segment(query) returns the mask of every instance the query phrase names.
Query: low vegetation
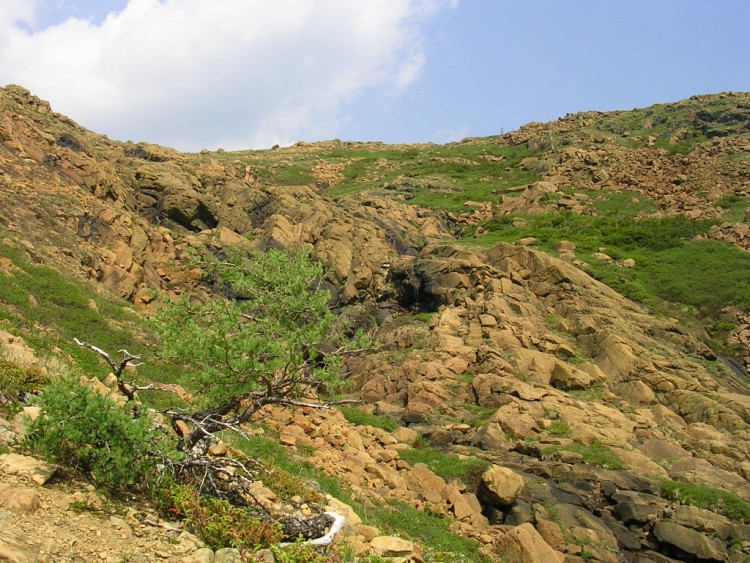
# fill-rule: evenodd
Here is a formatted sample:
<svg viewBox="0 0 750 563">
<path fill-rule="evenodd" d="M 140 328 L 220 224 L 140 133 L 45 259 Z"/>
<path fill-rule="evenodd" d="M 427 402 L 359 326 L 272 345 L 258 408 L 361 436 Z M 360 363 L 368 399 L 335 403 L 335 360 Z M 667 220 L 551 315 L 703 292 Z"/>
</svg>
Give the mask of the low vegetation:
<svg viewBox="0 0 750 563">
<path fill-rule="evenodd" d="M 557 445 L 544 448 L 541 453 L 543 457 L 552 456 L 555 452 L 562 451 L 566 451 L 581 455 L 581 462 L 609 469 L 624 469 L 626 466 L 604 445 L 598 442 L 594 442 L 590 444 L 573 443 L 568 445 Z"/>
<path fill-rule="evenodd" d="M 250 166 L 263 183 L 271 185 L 300 185 L 317 183 L 327 195 L 338 198 L 351 196 L 364 191 L 403 196 L 408 203 L 450 211 L 463 211 L 465 201 L 495 201 L 499 194 L 509 192 L 519 186 L 535 181 L 539 176 L 538 171 L 525 160 L 537 158 L 538 153 L 529 150 L 526 144 L 513 144 L 503 137 L 488 137 L 459 143 L 402 148 L 373 143 L 369 144 L 333 142 L 326 145 L 281 151 L 245 151 L 217 154 L 218 158 L 236 159 Z M 311 171 L 322 163 L 336 167 L 340 176 L 335 186 L 329 186 L 322 180 L 315 179 Z"/>
<path fill-rule="evenodd" d="M 587 263 L 590 274 L 626 297 L 651 309 L 675 316 L 692 316 L 700 320 L 716 339 L 713 344 L 720 348 L 720 336 L 727 333 L 718 322 L 728 306 L 750 311 L 750 281 L 744 273 L 750 269 L 750 254 L 728 244 L 711 240 L 696 240 L 696 236 L 706 233 L 713 222 L 689 220 L 683 216 L 633 219 L 615 212 L 601 216 L 582 216 L 560 213 L 524 217 L 512 216 L 497 218 L 483 225 L 484 235 L 465 240 L 488 246 L 499 241 L 510 242 L 531 236 L 537 239 L 539 248 L 554 254 L 556 243 L 570 241 L 576 244 L 576 255 Z M 616 262 L 633 258 L 636 267 L 626 269 Z M 593 254 L 602 250 L 614 261 L 608 262 L 597 259 Z M 525 226 L 517 227 L 518 218 L 525 222 Z"/>
<path fill-rule="evenodd" d="M 426 465 L 436 474 L 448 481 L 455 480 L 460 480 L 472 490 L 476 490 L 481 475 L 491 464 L 487 461 L 479 458 L 449 454 L 428 446 L 423 447 L 399 449 L 400 458 L 411 464 L 422 463 Z"/>
<path fill-rule="evenodd" d="M 375 415 L 354 407 L 341 406 L 339 409 L 342 413 L 348 422 L 357 425 L 366 425 L 381 429 L 390 432 L 398 428 L 398 424 L 394 421 L 386 417 Z"/>
<path fill-rule="evenodd" d="M 102 487 L 117 491 L 136 488 L 142 491 L 154 482 L 156 467 L 162 458 L 177 458 L 177 450 L 169 444 L 166 432 L 154 427 L 154 422 L 142 411 L 133 411 L 96 392 L 73 377 L 63 377 L 53 380 L 44 390 L 39 401 L 41 412 L 31 425 L 27 444 L 50 460 L 67 465 L 78 470 Z"/>
<path fill-rule="evenodd" d="M 724 515 L 729 518 L 750 525 L 750 503 L 743 500 L 734 493 L 730 491 L 687 482 L 661 480 L 661 492 L 664 497 L 686 504 L 710 510 Z"/>
</svg>

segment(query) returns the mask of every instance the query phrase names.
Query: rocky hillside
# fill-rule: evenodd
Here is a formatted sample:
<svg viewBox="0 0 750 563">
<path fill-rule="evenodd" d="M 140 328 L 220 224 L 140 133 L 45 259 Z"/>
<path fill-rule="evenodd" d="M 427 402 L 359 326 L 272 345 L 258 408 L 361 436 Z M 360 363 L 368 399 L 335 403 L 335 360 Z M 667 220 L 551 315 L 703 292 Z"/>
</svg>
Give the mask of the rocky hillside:
<svg viewBox="0 0 750 563">
<path fill-rule="evenodd" d="M 70 340 L 74 336 L 92 341 L 127 332 L 147 350 L 139 325 L 161 294 L 210 293 L 191 257 L 194 250 L 246 246 L 262 249 L 306 244 L 329 269 L 328 281 L 337 307 L 358 325 L 377 328 L 376 347 L 347 366 L 353 396 L 362 406 L 338 411 L 269 411 L 264 431 L 282 444 L 277 463 L 302 462 L 326 492 L 353 507 L 345 534 L 352 553 L 430 560 L 597 561 L 745 560 L 750 552 L 750 399 L 747 375 L 750 353 L 750 94 L 719 94 L 626 112 L 575 114 L 547 124 L 530 124 L 512 133 L 446 145 L 391 145 L 334 141 L 261 151 L 184 154 L 155 145 L 116 142 L 81 128 L 17 85 L 0 89 L 0 288 L 0 329 L 6 331 L 3 370 L 20 364 L 10 344 L 19 337 L 50 364 L 55 359 L 88 377 L 101 376 L 100 365 L 86 361 Z M 180 383 L 168 370 L 143 371 L 145 378 Z M 88 320 L 70 326 L 64 319 L 81 317 L 81 302 Z M 192 555 L 161 550 L 176 561 Z M 18 429 L 7 423 L 9 442 Z"/>
</svg>

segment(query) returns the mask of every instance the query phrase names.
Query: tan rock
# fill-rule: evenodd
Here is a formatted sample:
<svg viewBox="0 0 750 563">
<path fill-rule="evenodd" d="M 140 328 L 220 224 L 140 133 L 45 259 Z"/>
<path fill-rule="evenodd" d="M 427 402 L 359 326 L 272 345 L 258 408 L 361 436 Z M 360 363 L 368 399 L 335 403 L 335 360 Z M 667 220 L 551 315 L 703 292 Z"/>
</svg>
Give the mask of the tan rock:
<svg viewBox="0 0 750 563">
<path fill-rule="evenodd" d="M 6 473 L 15 474 L 27 478 L 39 485 L 46 483 L 52 476 L 57 468 L 52 465 L 32 457 L 12 453 L 0 455 L 0 465 Z"/>
<path fill-rule="evenodd" d="M 12 427 L 15 432 L 21 436 L 25 436 L 32 421 L 38 417 L 41 409 L 37 406 L 27 406 L 13 417 Z"/>
<path fill-rule="evenodd" d="M 376 555 L 383 557 L 410 557 L 414 552 L 414 546 L 413 542 L 392 536 L 376 536 L 370 543 L 371 548 Z"/>
<path fill-rule="evenodd" d="M 726 561 L 727 555 L 724 545 L 707 536 L 689 528 L 670 522 L 660 521 L 654 525 L 653 532 L 656 539 L 662 544 L 673 546 L 702 561 Z"/>
<path fill-rule="evenodd" d="M 400 427 L 391 432 L 391 433 L 398 441 L 404 443 L 409 444 L 413 444 L 419 437 L 419 433 L 414 430 L 410 428 L 404 427 Z"/>
<path fill-rule="evenodd" d="M 378 529 L 372 526 L 362 525 L 356 526 L 356 531 L 357 535 L 362 537 L 365 542 L 370 542 L 377 537 L 381 535 Z"/>
<path fill-rule="evenodd" d="M 196 550 L 189 554 L 184 557 L 181 561 L 183 563 L 214 563 L 215 559 L 214 551 L 209 548 L 205 547 Z"/>
<path fill-rule="evenodd" d="M 564 549 L 565 542 L 561 528 L 556 522 L 537 517 L 535 528 L 543 539 L 554 549 L 558 551 Z"/>
<path fill-rule="evenodd" d="M 521 402 L 516 400 L 500 407 L 490 418 L 489 423 L 498 424 L 503 431 L 509 434 L 514 438 L 523 439 L 533 432 L 539 429 L 536 421 L 534 417 L 531 413 L 534 408 L 531 404 Z"/>
<path fill-rule="evenodd" d="M 513 504 L 524 488 L 524 482 L 521 476 L 509 469 L 498 465 L 493 465 L 482 474 L 481 481 L 482 491 L 486 493 L 494 502 L 501 506 L 509 506 Z"/>
<path fill-rule="evenodd" d="M 588 373 L 582 370 L 576 368 L 569 364 L 563 362 L 559 362 L 554 366 L 550 379 L 550 384 L 559 389 L 564 390 L 579 390 L 588 388 L 595 382 L 594 378 Z"/>
<path fill-rule="evenodd" d="M 497 552 L 504 563 L 560 563 L 556 552 L 542 537 L 530 523 L 525 523 L 509 531 L 500 538 L 497 544 Z"/>
<path fill-rule="evenodd" d="M 12 512 L 25 514 L 32 513 L 39 509 L 41 505 L 41 499 L 36 491 L 32 489 L 20 487 L 9 487 L 4 485 L 0 485 L 0 505 Z"/>
<path fill-rule="evenodd" d="M 326 509 L 343 515 L 345 518 L 345 526 L 350 526 L 355 527 L 362 524 L 362 520 L 350 506 L 327 494 L 326 500 L 327 504 Z"/>
<path fill-rule="evenodd" d="M 416 463 L 405 477 L 409 489 L 417 493 L 426 500 L 438 504 L 444 503 L 446 492 L 446 484 L 443 479 L 431 471 L 427 465 L 420 463 Z"/>
</svg>

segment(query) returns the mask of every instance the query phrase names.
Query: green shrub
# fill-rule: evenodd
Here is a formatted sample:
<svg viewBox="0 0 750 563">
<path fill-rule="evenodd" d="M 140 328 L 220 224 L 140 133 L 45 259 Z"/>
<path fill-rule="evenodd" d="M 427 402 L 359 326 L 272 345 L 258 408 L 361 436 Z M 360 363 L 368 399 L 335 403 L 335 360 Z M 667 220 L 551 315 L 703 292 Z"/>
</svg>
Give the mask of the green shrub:
<svg viewBox="0 0 750 563">
<path fill-rule="evenodd" d="M 40 452 L 46 459 L 67 465 L 81 471 L 98 484 L 113 490 L 131 487 L 141 488 L 147 484 L 149 475 L 155 468 L 158 458 L 151 453 L 156 451 L 168 456 L 170 452 L 162 433 L 152 431 L 152 421 L 144 414 L 135 415 L 110 399 L 95 392 L 72 377 L 63 377 L 55 380 L 44 389 L 40 398 L 41 413 L 31 425 L 28 441 L 30 446 Z"/>
<path fill-rule="evenodd" d="M 552 424 L 546 429 L 547 433 L 551 436 L 558 437 L 566 437 L 570 435 L 570 429 L 567 423 L 561 421 L 557 421 Z"/>
<path fill-rule="evenodd" d="M 283 531 L 278 523 L 270 521 L 263 521 L 246 509 L 233 506 L 225 500 L 201 497 L 197 491 L 189 487 L 173 484 L 163 492 L 163 502 L 167 503 L 168 512 L 185 519 L 186 524 L 213 550 L 230 547 L 242 550 L 253 550 L 267 548 L 281 541 Z"/>
<path fill-rule="evenodd" d="M 36 391 L 48 383 L 49 377 L 45 371 L 40 368 L 32 366 L 21 366 L 13 362 L 6 359 L 0 358 L 0 392 L 8 398 L 15 398 L 19 393 Z"/>
<path fill-rule="evenodd" d="M 450 531 L 451 523 L 448 519 L 432 514 L 428 511 L 418 509 L 400 501 L 393 501 L 387 506 L 376 506 L 362 511 L 362 521 L 369 525 L 375 525 L 386 533 L 397 533 L 419 542 L 425 546 L 429 546 L 429 551 L 424 552 L 425 560 L 432 561 L 476 561 L 486 562 L 487 558 L 477 553 L 478 541 L 455 535 Z"/>
<path fill-rule="evenodd" d="M 314 545 L 300 541 L 292 544 L 283 546 L 279 544 L 271 546 L 271 552 L 273 553 L 276 563 L 325 563 L 329 562 L 340 561 L 337 555 L 326 556 L 316 551 Z"/>
</svg>

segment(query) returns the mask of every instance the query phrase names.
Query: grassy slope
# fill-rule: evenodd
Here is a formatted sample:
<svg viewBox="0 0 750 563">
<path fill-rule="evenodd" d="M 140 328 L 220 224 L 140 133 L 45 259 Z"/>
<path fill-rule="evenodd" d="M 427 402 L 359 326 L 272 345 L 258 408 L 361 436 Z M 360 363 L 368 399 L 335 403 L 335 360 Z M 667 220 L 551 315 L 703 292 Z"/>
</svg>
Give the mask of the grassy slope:
<svg viewBox="0 0 750 563">
<path fill-rule="evenodd" d="M 261 151 L 244 151 L 216 155 L 222 158 L 238 159 L 251 167 L 262 183 L 273 185 L 296 185 L 316 182 L 312 168 L 322 163 L 335 166 L 342 177 L 341 181 L 322 193 L 335 198 L 350 196 L 367 190 L 390 194 L 399 193 L 405 195 L 409 203 L 451 211 L 465 210 L 464 201 L 496 201 L 499 195 L 538 179 L 538 173 L 521 163 L 524 159 L 535 156 L 525 145 L 511 145 L 504 137 L 491 137 L 468 143 L 457 143 L 446 145 L 425 145 L 417 147 L 403 147 L 380 145 L 342 144 L 338 147 L 303 150 Z"/>
</svg>

